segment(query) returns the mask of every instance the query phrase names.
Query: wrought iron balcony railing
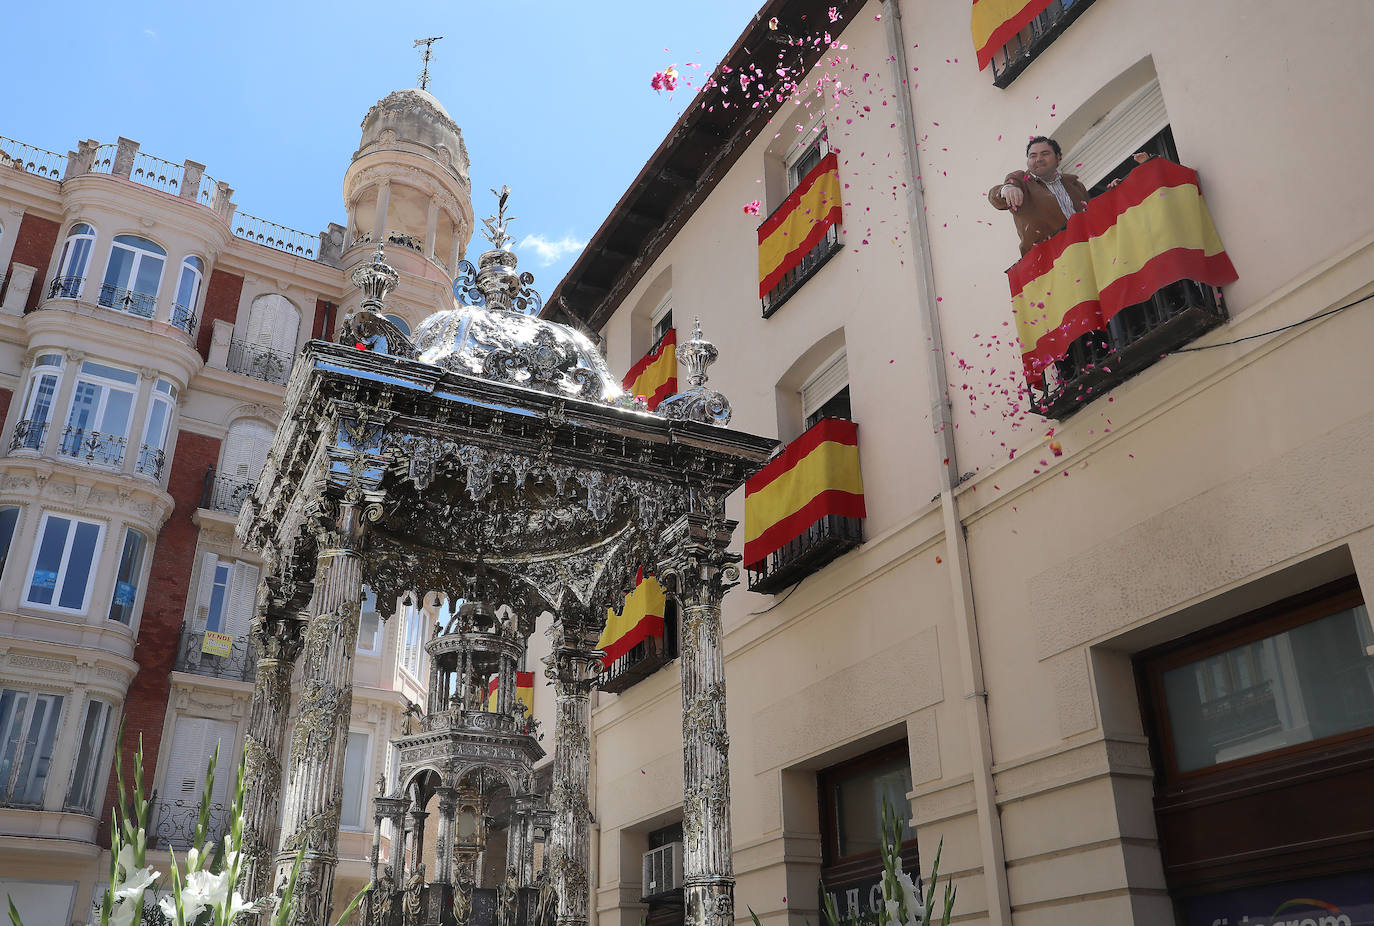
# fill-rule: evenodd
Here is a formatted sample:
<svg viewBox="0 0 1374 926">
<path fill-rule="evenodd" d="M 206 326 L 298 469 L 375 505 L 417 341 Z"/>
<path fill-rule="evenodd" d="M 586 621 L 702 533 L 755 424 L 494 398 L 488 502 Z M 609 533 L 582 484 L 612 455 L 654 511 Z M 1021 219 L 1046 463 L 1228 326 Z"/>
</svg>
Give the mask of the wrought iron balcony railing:
<svg viewBox="0 0 1374 926">
<path fill-rule="evenodd" d="M 67 426 L 64 430 L 59 445 L 59 453 L 76 461 L 90 465 L 118 468 L 122 464 L 128 440 L 123 436 Z"/>
<path fill-rule="evenodd" d="M 1044 387 L 1030 386 L 1034 411 L 1047 418 L 1063 419 L 1105 392 L 1158 361 L 1163 356 L 1225 322 L 1227 317 L 1219 289 L 1191 280 L 1182 280 L 1159 289 L 1148 301 L 1125 308 L 1110 321 L 1106 330 L 1092 331 L 1071 342 L 1066 358 L 1044 369 Z"/>
<path fill-rule="evenodd" d="M 81 276 L 68 275 L 55 277 L 50 284 L 48 298 L 62 298 L 75 299 L 80 297 L 85 278 Z"/>
<path fill-rule="evenodd" d="M 200 507 L 209 510 L 227 512 L 237 514 L 245 500 L 252 491 L 256 480 L 224 473 L 217 473 L 212 466 L 207 472 Z"/>
<path fill-rule="evenodd" d="M 149 848 L 185 850 L 193 845 L 196 829 L 199 822 L 200 802 L 198 796 L 196 799 L 171 801 L 157 800 L 153 815 L 154 824 L 150 833 Z M 229 819 L 229 809 L 222 804 L 210 804 L 205 844 L 207 848 L 221 842 L 228 829 Z"/>
<path fill-rule="evenodd" d="M 135 465 L 135 471 L 139 473 L 160 481 L 165 463 L 165 454 L 162 449 L 145 443 L 140 448 L 139 455 Z"/>
<path fill-rule="evenodd" d="M 319 239 L 302 231 L 281 225 L 240 211 L 236 214 L 233 233 L 240 238 L 313 260 Z"/>
<path fill-rule="evenodd" d="M 229 656 L 218 656 L 203 651 L 205 630 L 196 631 L 184 625 L 174 666 L 175 671 L 220 679 L 252 681 L 256 670 L 256 655 L 246 634 L 233 638 Z"/>
<path fill-rule="evenodd" d="M 24 171 L 53 180 L 59 180 L 65 168 L 67 161 L 66 157 L 58 153 L 35 147 L 0 135 L 0 167 L 7 167 Z"/>
<path fill-rule="evenodd" d="M 198 320 L 192 307 L 187 307 L 175 302 L 171 310 L 170 323 L 194 338 L 197 327 Z"/>
<path fill-rule="evenodd" d="M 839 240 L 840 226 L 832 225 L 827 229 L 823 238 L 805 255 L 797 266 L 786 273 L 783 278 L 761 299 L 763 317 L 767 318 L 775 312 L 808 280 L 813 276 L 836 254 L 843 248 Z"/>
<path fill-rule="evenodd" d="M 862 519 L 826 513 L 809 526 L 803 534 L 785 544 L 755 565 L 748 568 L 750 591 L 774 595 L 820 569 L 839 556 L 859 546 L 863 542 Z"/>
<path fill-rule="evenodd" d="M 675 626 L 665 627 L 665 636 L 651 636 L 637 644 L 601 672 L 598 684 L 602 690 L 613 693 L 621 692 L 667 665 L 678 656 Z"/>
<path fill-rule="evenodd" d="M 47 434 L 48 422 L 39 420 L 23 420 L 17 423 L 9 450 L 10 454 L 20 450 L 41 451 Z"/>
<path fill-rule="evenodd" d="M 1034 18 L 1030 23 L 993 55 L 990 63 L 995 87 L 1005 88 L 1080 15 L 1092 4 L 1093 0 L 1053 0 L 1046 9 Z"/>
<path fill-rule="evenodd" d="M 153 318 L 156 306 L 156 296 L 121 288 L 108 283 L 102 285 L 98 301 L 100 305 L 119 310 L 143 318 Z"/>
<path fill-rule="evenodd" d="M 272 383 L 285 385 L 289 380 L 294 358 L 291 354 L 232 338 L 228 354 L 227 370 Z"/>
</svg>

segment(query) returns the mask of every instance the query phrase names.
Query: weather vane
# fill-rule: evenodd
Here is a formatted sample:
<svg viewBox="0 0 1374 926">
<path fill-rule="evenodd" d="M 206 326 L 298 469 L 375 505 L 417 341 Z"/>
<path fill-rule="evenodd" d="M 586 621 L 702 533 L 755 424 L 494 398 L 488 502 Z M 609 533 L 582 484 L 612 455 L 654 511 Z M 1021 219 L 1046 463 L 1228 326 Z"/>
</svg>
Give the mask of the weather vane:
<svg viewBox="0 0 1374 926">
<path fill-rule="evenodd" d="M 423 67 L 418 79 L 420 89 L 426 90 L 430 79 L 429 74 L 429 64 L 432 58 L 432 44 L 442 39 L 442 35 L 414 40 L 413 48 L 418 48 L 423 45 L 424 49 L 422 56 Z"/>
<path fill-rule="evenodd" d="M 482 220 L 487 230 L 484 235 L 496 249 L 504 249 L 506 245 L 514 240 L 513 236 L 509 235 L 506 230 L 507 225 L 515 220 L 514 216 L 508 217 L 505 213 L 506 207 L 511 190 L 507 185 L 503 185 L 500 191 L 494 189 L 490 190 L 498 199 L 498 211 L 496 216 L 487 217 Z"/>
</svg>

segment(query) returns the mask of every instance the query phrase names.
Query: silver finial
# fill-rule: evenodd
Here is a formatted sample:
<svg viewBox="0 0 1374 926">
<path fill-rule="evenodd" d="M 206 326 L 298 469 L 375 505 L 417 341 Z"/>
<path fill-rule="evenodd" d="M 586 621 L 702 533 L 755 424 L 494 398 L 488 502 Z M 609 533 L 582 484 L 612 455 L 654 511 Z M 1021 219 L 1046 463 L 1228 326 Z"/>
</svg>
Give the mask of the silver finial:
<svg viewBox="0 0 1374 926">
<path fill-rule="evenodd" d="M 378 243 L 372 262 L 361 265 L 351 274 L 351 280 L 363 293 L 362 308 L 380 310 L 387 295 L 395 289 L 399 281 L 399 276 L 396 270 L 384 262 L 384 244 Z"/>
<path fill-rule="evenodd" d="M 482 220 L 487 230 L 483 236 L 490 241 L 495 249 L 504 250 L 515 239 L 505 231 L 508 225 L 516 219 L 512 216 L 508 217 L 505 213 L 506 207 L 511 191 L 507 185 L 503 185 L 500 191 L 494 189 L 490 190 L 498 199 L 498 210 L 496 215 L 487 217 Z"/>
<path fill-rule="evenodd" d="M 430 80 L 429 71 L 429 65 L 432 58 L 432 52 L 431 47 L 434 42 L 441 40 L 443 36 L 438 36 L 414 40 L 413 48 L 418 48 L 423 45 L 424 49 L 422 56 L 422 70 L 418 78 L 419 89 L 426 90 Z"/>
<path fill-rule="evenodd" d="M 487 229 L 484 235 L 494 247 L 480 255 L 476 268 L 467 260 L 458 262 L 453 289 L 455 297 L 462 303 L 493 309 L 538 315 L 543 299 L 533 287 L 534 276 L 528 272 L 517 272 L 518 258 L 508 247 L 516 240 L 505 230 L 514 217 L 505 215 L 511 190 L 504 184 L 500 191 L 490 190 L 498 199 L 497 215 L 482 219 Z"/>
<path fill-rule="evenodd" d="M 687 389 L 667 398 L 655 409 L 658 414 L 668 419 L 696 421 L 721 426 L 728 425 L 732 412 L 731 405 L 726 396 L 707 387 L 708 376 L 707 369 L 720 357 L 717 348 L 703 337 L 698 315 L 694 322 L 694 330 L 692 338 L 678 345 L 676 352 L 677 359 L 687 370 Z"/>
</svg>

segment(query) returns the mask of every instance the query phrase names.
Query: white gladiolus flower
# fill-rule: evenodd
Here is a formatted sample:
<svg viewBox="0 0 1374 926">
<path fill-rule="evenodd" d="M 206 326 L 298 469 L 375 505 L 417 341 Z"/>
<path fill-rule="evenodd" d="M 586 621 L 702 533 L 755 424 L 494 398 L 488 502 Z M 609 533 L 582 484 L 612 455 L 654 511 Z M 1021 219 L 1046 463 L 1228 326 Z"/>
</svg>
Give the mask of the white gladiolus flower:
<svg viewBox="0 0 1374 926">
<path fill-rule="evenodd" d="M 228 873 L 212 874 L 205 871 L 193 871 L 188 874 L 181 892 L 182 909 L 185 921 L 189 922 L 195 919 L 204 909 L 216 907 L 224 903 L 228 895 Z"/>
<path fill-rule="evenodd" d="M 114 897 L 119 901 L 136 899 L 161 876 L 150 866 L 137 870 L 133 867 L 135 863 L 133 845 L 125 845 L 117 855 L 116 864 L 123 873 L 121 879 L 114 887 Z"/>
<path fill-rule="evenodd" d="M 910 875 L 904 871 L 897 869 L 896 878 L 903 894 L 910 922 L 920 924 L 925 923 L 925 911 L 921 899 L 921 894 Z"/>
</svg>

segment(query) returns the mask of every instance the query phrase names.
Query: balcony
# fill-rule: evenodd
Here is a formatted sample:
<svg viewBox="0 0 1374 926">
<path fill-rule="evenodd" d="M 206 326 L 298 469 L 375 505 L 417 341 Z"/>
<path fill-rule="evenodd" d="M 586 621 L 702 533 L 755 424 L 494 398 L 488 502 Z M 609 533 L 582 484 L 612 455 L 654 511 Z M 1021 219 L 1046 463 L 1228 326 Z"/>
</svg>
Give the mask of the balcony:
<svg viewBox="0 0 1374 926">
<path fill-rule="evenodd" d="M 174 303 L 171 310 L 170 323 L 194 339 L 198 321 L 193 308 Z"/>
<path fill-rule="evenodd" d="M 1219 289 L 1191 280 L 1183 280 L 1162 288 L 1147 301 L 1127 307 L 1108 323 L 1107 331 L 1093 331 L 1071 342 L 1066 358 L 1044 370 L 1043 386 L 1031 385 L 1030 392 L 1034 411 L 1045 417 L 1063 420 L 1087 403 L 1152 365 L 1165 355 L 1226 322 L 1227 316 Z"/>
<path fill-rule="evenodd" d="M 302 231 L 281 225 L 240 211 L 236 215 L 233 228 L 234 236 L 307 259 L 314 260 L 318 239 Z"/>
<path fill-rule="evenodd" d="M 1091 5 L 1094 0 L 1052 0 L 1043 12 L 1038 14 L 1009 41 L 993 53 L 990 63 L 992 69 L 994 85 L 999 88 L 1005 88 Z"/>
<path fill-rule="evenodd" d="M 48 429 L 48 421 L 23 420 L 17 423 L 9 450 L 11 454 L 21 450 L 41 452 Z"/>
<path fill-rule="evenodd" d="M 55 298 L 76 299 L 80 297 L 84 284 L 84 276 L 58 276 L 51 281 L 49 289 L 49 298 Z"/>
<path fill-rule="evenodd" d="M 253 344 L 237 339 L 232 339 L 229 346 L 226 367 L 229 371 L 274 384 L 285 385 L 289 380 L 294 358 L 291 354 Z"/>
<path fill-rule="evenodd" d="M 834 225 L 825 230 L 824 237 L 809 251 L 804 255 L 797 266 L 786 272 L 781 280 L 761 298 L 762 314 L 765 319 L 774 313 L 836 254 L 843 248 L 839 238 L 840 226 Z"/>
<path fill-rule="evenodd" d="M 122 465 L 128 438 L 115 434 L 103 434 L 99 432 L 69 426 L 64 429 L 58 449 L 60 454 L 83 464 L 117 469 Z"/>
<path fill-rule="evenodd" d="M 252 682 L 256 668 L 256 657 L 247 636 L 235 636 L 230 646 L 230 653 L 227 657 L 204 652 L 205 630 L 196 631 L 184 625 L 182 631 L 174 667 L 175 671 L 211 678 Z"/>
<path fill-rule="evenodd" d="M 137 292 L 118 287 L 108 283 L 102 285 L 98 300 L 100 305 L 122 311 L 128 314 L 147 319 L 153 318 L 156 308 L 156 295 Z"/>
<path fill-rule="evenodd" d="M 863 541 L 862 519 L 830 514 L 823 516 L 806 528 L 802 535 L 787 543 L 763 560 L 748 567 L 749 591 L 774 595 L 822 568 L 836 558 L 861 545 Z"/>
<path fill-rule="evenodd" d="M 1160 156 L 1136 166 L 1119 185 L 1093 198 L 1085 210 L 1071 216 L 1065 228 L 1050 239 L 1037 243 L 1008 271 L 1012 308 L 1033 412 L 1062 420 L 1089 402 L 1204 333 L 1224 323 L 1227 318 L 1219 287 L 1238 278 L 1207 211 L 1195 172 Z"/>
<path fill-rule="evenodd" d="M 160 482 L 165 464 L 165 454 L 162 449 L 151 445 L 144 444 L 140 448 L 138 458 L 135 465 L 135 472 L 149 477 Z"/>
<path fill-rule="evenodd" d="M 67 159 L 64 155 L 29 145 L 0 135 L 0 168 L 8 168 L 21 170 L 52 180 L 59 180 L 65 168 Z"/>
<path fill-rule="evenodd" d="M 200 508 L 209 510 L 225 512 L 237 515 L 245 500 L 252 493 L 256 480 L 216 472 L 213 467 L 207 470 Z"/>
<path fill-rule="evenodd" d="M 200 799 L 191 800 L 161 801 L 155 795 L 152 815 L 153 825 L 149 834 L 149 849 L 173 849 L 184 851 L 195 845 L 195 837 L 200 817 Z M 220 804 L 210 804 L 204 844 L 208 850 L 221 843 L 228 830 L 230 809 Z"/>
<path fill-rule="evenodd" d="M 652 635 L 637 644 L 601 672 L 598 684 L 602 690 L 613 693 L 620 693 L 667 665 L 677 657 L 676 624 L 675 620 L 668 622 L 663 636 Z"/>
</svg>

